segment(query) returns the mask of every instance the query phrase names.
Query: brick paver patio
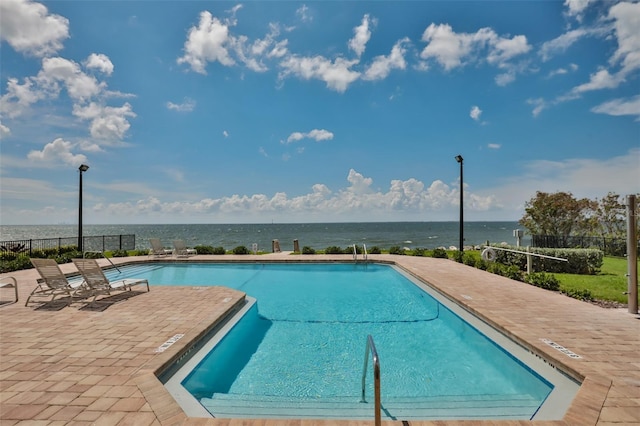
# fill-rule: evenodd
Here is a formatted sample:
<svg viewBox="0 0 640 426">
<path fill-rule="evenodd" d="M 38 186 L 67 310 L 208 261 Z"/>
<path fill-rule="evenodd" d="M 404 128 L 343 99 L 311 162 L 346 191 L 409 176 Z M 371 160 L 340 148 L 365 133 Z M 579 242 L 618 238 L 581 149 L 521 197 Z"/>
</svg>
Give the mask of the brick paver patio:
<svg viewBox="0 0 640 426">
<path fill-rule="evenodd" d="M 360 421 L 205 419 L 188 418 L 158 380 L 155 373 L 171 363 L 187 347 L 242 301 L 244 293 L 222 287 L 178 287 L 152 286 L 151 291 L 138 293 L 111 305 L 102 311 L 81 309 L 85 304 L 77 303 L 59 310 L 36 309 L 37 305 L 25 307 L 24 302 L 35 285 L 35 269 L 7 274 L 18 278 L 20 302 L 0 307 L 0 424 L 152 425 L 322 425 L 327 424 L 366 425 L 374 422 Z M 406 256 L 378 255 L 369 258 L 391 262 L 427 282 L 444 295 L 502 331 L 516 341 L 581 381 L 582 386 L 562 421 L 537 422 L 523 421 L 447 421 L 421 422 L 411 421 L 410 425 L 443 425 L 456 424 L 507 425 L 545 424 L 564 425 L 640 425 L 640 318 L 623 310 L 602 308 L 446 260 Z M 285 253 L 256 257 L 261 261 L 304 261 L 351 258 L 338 256 L 291 256 Z M 542 342 L 545 337 L 582 356 L 578 359 L 571 359 Z M 208 260 L 253 260 L 253 256 L 225 256 L 194 256 L 187 261 Z M 184 335 L 161 353 L 156 350 L 171 337 Z M 12 289 L 1 289 L 2 301 L 12 298 Z M 62 265 L 64 272 L 76 271 L 72 264 Z M 147 260 L 143 258 L 126 258 L 117 261 Z"/>
</svg>

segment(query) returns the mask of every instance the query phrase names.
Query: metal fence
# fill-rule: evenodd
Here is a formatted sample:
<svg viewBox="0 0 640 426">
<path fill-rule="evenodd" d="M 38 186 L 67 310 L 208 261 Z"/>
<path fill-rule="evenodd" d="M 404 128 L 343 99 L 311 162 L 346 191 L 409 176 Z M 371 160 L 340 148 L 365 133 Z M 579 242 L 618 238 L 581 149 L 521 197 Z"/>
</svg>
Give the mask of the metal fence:
<svg viewBox="0 0 640 426">
<path fill-rule="evenodd" d="M 44 250 L 58 249 L 70 247 L 77 247 L 78 237 L 60 237 L 58 238 L 34 239 L 6 241 L 0 242 L 0 253 L 22 253 L 32 255 L 33 251 Z M 135 234 L 121 234 L 117 235 L 83 236 L 83 247 L 84 251 L 96 251 L 135 250 Z"/>
<path fill-rule="evenodd" d="M 625 256 L 627 249 L 627 239 L 619 238 L 590 237 L 588 236 L 560 236 L 538 235 L 532 235 L 532 246 L 546 248 L 598 248 L 608 255 L 617 256 Z M 640 248 L 640 239 L 637 246 Z"/>
</svg>

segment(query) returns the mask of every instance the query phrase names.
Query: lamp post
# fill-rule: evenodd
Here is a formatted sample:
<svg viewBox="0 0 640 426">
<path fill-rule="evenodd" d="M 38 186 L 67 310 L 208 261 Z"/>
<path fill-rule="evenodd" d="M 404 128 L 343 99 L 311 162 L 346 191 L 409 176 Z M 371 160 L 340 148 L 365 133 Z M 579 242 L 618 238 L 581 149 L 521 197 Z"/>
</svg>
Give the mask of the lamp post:
<svg viewBox="0 0 640 426">
<path fill-rule="evenodd" d="M 463 215 L 463 158 L 461 155 L 457 155 L 455 158 L 460 165 L 460 203 L 459 226 L 459 249 L 462 254 L 463 251 L 464 243 L 464 239 L 463 222 L 464 224 Z"/>
<path fill-rule="evenodd" d="M 88 165 L 83 164 L 79 166 L 79 203 L 78 226 L 78 251 L 83 252 L 82 218 L 82 198 L 83 194 L 82 181 L 82 176 L 83 172 L 85 172 L 89 169 Z"/>
</svg>

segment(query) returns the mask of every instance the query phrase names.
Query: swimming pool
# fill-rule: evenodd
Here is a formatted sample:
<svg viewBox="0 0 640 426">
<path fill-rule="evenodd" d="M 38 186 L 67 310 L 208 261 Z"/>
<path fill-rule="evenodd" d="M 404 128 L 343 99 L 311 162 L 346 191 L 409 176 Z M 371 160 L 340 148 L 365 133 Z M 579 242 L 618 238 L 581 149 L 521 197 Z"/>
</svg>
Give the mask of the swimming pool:
<svg viewBox="0 0 640 426">
<path fill-rule="evenodd" d="M 241 315 L 167 380 L 166 386 L 193 416 L 204 415 L 204 411 L 188 401 L 192 397 L 216 417 L 306 417 L 373 418 L 372 404 L 360 403 L 362 365 L 367 334 L 373 335 L 381 360 L 384 417 L 397 419 L 498 418 L 530 419 L 562 417 L 562 408 L 540 409 L 552 392 L 571 398 L 570 386 L 557 371 L 539 371 L 546 365 L 493 331 L 477 329 L 483 324 L 471 326 L 465 313 L 445 304 L 427 287 L 410 279 L 388 264 L 190 264 L 186 265 L 155 265 L 123 270 L 123 274 L 147 278 L 152 284 L 175 285 L 225 285 L 245 292 L 257 301 L 246 306 Z M 367 394 L 371 396 L 373 379 L 367 379 Z"/>
</svg>

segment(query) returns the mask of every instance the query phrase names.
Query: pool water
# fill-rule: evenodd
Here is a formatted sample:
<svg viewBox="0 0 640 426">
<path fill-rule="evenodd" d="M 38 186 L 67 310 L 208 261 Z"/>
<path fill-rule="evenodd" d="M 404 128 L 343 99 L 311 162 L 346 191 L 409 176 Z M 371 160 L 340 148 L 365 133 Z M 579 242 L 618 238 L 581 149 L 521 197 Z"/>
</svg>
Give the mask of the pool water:
<svg viewBox="0 0 640 426">
<path fill-rule="evenodd" d="M 364 413 L 360 402 L 362 373 L 367 335 L 373 335 L 381 363 L 382 400 L 388 418 L 532 418 L 553 389 L 553 385 L 457 315 L 393 267 L 379 264 L 206 264 L 168 265 L 133 268 L 122 273 L 146 279 L 153 285 L 222 285 L 243 291 L 257 301 L 216 345 L 202 356 L 193 370 L 183 374 L 180 384 L 215 417 L 373 417 L 371 406 Z M 373 379 L 371 366 L 367 378 L 366 392 L 373 401 Z"/>
</svg>

